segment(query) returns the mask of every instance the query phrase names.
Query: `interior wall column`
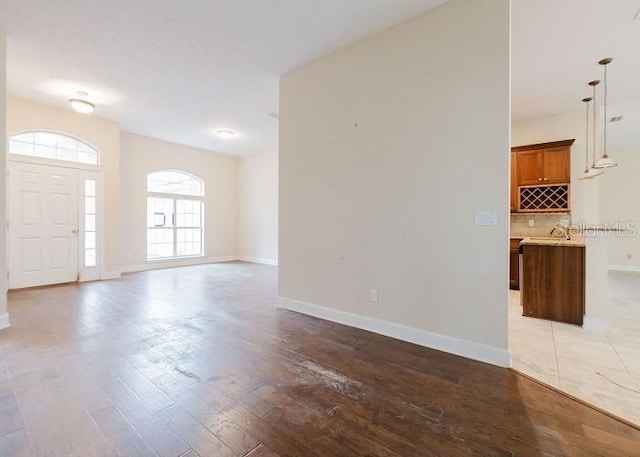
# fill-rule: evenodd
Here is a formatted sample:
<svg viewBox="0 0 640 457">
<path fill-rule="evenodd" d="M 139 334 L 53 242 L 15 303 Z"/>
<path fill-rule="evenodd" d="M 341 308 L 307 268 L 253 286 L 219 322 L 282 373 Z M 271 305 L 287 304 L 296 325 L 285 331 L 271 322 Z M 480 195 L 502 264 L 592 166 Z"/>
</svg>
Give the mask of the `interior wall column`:
<svg viewBox="0 0 640 457">
<path fill-rule="evenodd" d="M 0 232 L 0 330 L 10 326 L 7 308 L 7 254 L 6 231 L 7 209 L 7 144 L 6 121 L 6 103 L 7 99 L 6 84 L 6 60 L 7 54 L 6 35 L 0 31 L 0 176 L 5 177 L 0 186 L 0 219 L 2 226 Z"/>
</svg>

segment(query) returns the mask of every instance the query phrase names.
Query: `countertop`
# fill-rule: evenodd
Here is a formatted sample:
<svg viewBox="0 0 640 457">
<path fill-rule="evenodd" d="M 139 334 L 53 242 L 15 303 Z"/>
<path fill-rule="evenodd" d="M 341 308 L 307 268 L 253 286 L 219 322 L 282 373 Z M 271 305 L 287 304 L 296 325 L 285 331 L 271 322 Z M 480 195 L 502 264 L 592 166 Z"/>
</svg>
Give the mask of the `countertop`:
<svg viewBox="0 0 640 457">
<path fill-rule="evenodd" d="M 585 247 L 586 243 L 584 237 L 579 236 L 577 237 L 572 237 L 569 241 L 562 237 L 526 237 L 519 243 L 522 245 L 531 245 L 554 246 L 577 247 Z"/>
</svg>

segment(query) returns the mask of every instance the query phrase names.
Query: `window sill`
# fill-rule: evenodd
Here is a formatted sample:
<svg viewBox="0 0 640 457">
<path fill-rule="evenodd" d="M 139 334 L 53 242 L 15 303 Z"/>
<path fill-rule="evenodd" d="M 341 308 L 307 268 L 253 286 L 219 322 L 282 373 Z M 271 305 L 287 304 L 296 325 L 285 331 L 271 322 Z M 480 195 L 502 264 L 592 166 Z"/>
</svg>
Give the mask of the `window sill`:
<svg viewBox="0 0 640 457">
<path fill-rule="evenodd" d="M 155 263 L 162 262 L 179 261 L 193 259 L 200 259 L 206 257 L 202 254 L 198 254 L 200 255 L 185 256 L 173 257 L 162 258 L 148 259 L 147 258 L 146 263 Z"/>
</svg>

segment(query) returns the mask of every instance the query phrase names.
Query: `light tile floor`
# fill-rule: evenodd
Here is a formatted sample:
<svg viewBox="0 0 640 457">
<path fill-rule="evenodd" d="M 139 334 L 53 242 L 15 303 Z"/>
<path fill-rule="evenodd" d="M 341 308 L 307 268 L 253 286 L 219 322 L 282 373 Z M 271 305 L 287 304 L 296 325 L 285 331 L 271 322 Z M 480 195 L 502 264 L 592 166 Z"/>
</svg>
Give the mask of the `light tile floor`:
<svg viewBox="0 0 640 457">
<path fill-rule="evenodd" d="M 634 423 L 640 426 L 640 275 L 632 273 L 611 273 L 609 280 L 609 299 L 614 311 L 610 329 L 605 334 L 588 332 L 577 326 L 532 318 L 523 317 L 519 291 L 510 291 L 509 334 L 513 368 L 521 372 Z"/>
</svg>

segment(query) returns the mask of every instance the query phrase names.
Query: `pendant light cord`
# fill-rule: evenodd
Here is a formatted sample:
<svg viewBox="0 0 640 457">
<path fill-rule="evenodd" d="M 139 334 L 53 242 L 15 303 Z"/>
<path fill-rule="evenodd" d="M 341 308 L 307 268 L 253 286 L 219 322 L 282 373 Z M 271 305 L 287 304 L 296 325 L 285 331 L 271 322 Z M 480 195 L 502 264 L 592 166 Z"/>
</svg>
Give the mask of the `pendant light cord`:
<svg viewBox="0 0 640 457">
<path fill-rule="evenodd" d="M 603 120 L 604 118 L 603 133 L 603 153 L 602 158 L 608 158 L 607 151 L 607 91 L 607 64 L 604 64 L 604 104 L 603 109 L 604 115 Z"/>
<path fill-rule="evenodd" d="M 586 156 L 585 172 L 586 174 L 589 170 L 589 118 L 590 104 L 589 99 L 584 99 L 586 106 Z"/>
<path fill-rule="evenodd" d="M 593 120 L 593 130 L 592 134 L 593 138 L 593 163 L 592 167 L 595 168 L 596 162 L 596 144 L 597 146 L 596 137 L 596 84 L 593 84 Z"/>
</svg>

